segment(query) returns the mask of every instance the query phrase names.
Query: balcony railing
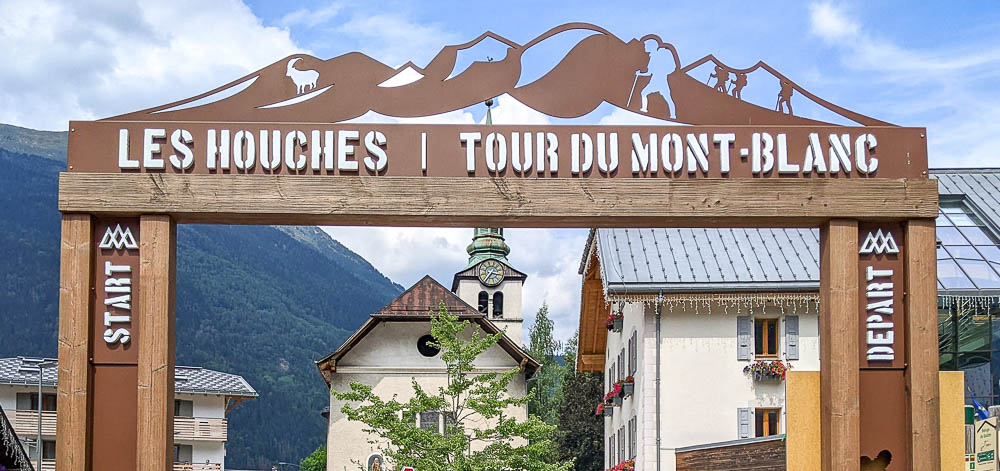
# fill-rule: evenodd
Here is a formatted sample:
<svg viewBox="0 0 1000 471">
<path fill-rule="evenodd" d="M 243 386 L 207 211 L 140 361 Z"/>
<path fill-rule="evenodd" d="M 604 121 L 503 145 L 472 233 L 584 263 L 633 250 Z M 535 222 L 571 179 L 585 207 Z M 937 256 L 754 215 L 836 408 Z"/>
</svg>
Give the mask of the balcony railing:
<svg viewBox="0 0 1000 471">
<path fill-rule="evenodd" d="M 196 464 L 186 464 L 174 463 L 173 467 L 173 471 L 222 471 L 221 464 L 216 463 Z"/>
<path fill-rule="evenodd" d="M 29 436 L 33 437 L 36 436 L 38 428 L 38 412 L 26 410 L 14 410 L 13 425 L 15 433 L 21 437 Z M 56 435 L 56 422 L 57 412 L 53 411 L 42 411 L 42 436 L 48 435 L 52 436 Z"/>
<path fill-rule="evenodd" d="M 174 417 L 174 438 L 182 440 L 228 441 L 228 423 L 226 418 L 202 418 Z M 13 413 L 13 425 L 16 435 L 23 437 L 29 436 L 34 437 L 37 433 L 38 421 L 38 415 L 37 411 L 17 410 Z M 42 411 L 42 436 L 56 436 L 57 411 Z M 218 469 L 218 465 L 209 465 L 217 467 L 204 469 Z"/>
<path fill-rule="evenodd" d="M 228 441 L 228 430 L 227 419 L 223 418 L 201 418 L 175 417 L 174 422 L 174 438 L 184 440 Z M 219 469 L 217 468 L 203 468 L 206 469 Z M 199 470 L 202 468 L 194 468 L 193 469 Z"/>
<path fill-rule="evenodd" d="M 55 465 L 56 463 L 54 459 L 50 460 L 42 459 L 42 467 L 40 471 L 55 471 Z M 37 465 L 37 461 L 32 459 L 32 465 L 35 466 Z"/>
</svg>

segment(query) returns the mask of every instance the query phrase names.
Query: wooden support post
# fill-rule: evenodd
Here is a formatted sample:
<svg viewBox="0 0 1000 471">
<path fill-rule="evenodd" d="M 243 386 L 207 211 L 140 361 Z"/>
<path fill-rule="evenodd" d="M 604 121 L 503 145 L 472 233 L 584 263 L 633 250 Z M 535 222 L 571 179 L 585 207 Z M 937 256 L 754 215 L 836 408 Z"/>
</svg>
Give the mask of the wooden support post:
<svg viewBox="0 0 1000 471">
<path fill-rule="evenodd" d="M 858 224 L 856 220 L 833 219 L 823 225 L 820 231 L 820 357 L 820 409 L 822 448 L 822 470 L 827 471 L 858 469 L 860 459 L 859 339 L 858 289 L 859 285 Z"/>
<path fill-rule="evenodd" d="M 909 363 L 905 373 L 908 395 L 907 410 L 911 429 L 909 445 L 913 470 L 930 470 L 945 469 L 940 460 L 940 418 L 938 330 L 937 315 L 936 248 L 935 220 L 931 219 L 913 219 L 906 224 L 906 271 L 906 278 L 907 346 Z"/>
<path fill-rule="evenodd" d="M 87 461 L 90 440 L 88 429 L 89 420 L 88 397 L 90 388 L 89 361 L 91 253 L 92 222 L 90 214 L 64 214 L 62 218 L 61 236 L 58 344 L 59 372 L 58 370 L 58 392 L 57 433 L 59 444 L 56 455 L 56 467 L 61 471 L 85 471 L 89 469 Z"/>
<path fill-rule="evenodd" d="M 172 471 L 173 451 L 173 419 L 175 348 L 175 273 L 176 251 L 176 223 L 167 215 L 145 215 L 140 217 L 140 265 L 138 327 L 139 356 L 138 363 L 138 388 L 137 469 L 145 471 Z"/>
</svg>

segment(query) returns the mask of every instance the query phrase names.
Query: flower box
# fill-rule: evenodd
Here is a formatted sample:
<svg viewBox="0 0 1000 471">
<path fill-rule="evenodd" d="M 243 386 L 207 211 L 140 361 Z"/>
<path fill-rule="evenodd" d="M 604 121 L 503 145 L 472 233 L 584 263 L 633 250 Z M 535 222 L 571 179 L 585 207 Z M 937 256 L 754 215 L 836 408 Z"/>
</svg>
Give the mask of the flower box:
<svg viewBox="0 0 1000 471">
<path fill-rule="evenodd" d="M 780 360 L 756 360 L 756 361 L 744 367 L 743 372 L 752 377 L 754 381 L 761 382 L 770 382 L 777 383 L 784 380 L 790 367 Z"/>
<path fill-rule="evenodd" d="M 635 467 L 635 460 L 627 460 L 621 462 L 614 466 L 609 469 L 609 471 L 634 471 Z"/>
<path fill-rule="evenodd" d="M 604 403 L 599 403 L 596 409 L 595 416 L 601 416 L 610 417 L 613 415 L 613 411 L 612 404 Z"/>
<path fill-rule="evenodd" d="M 622 390 L 623 396 L 626 397 L 632 396 L 634 393 L 634 381 L 626 381 L 623 385 Z"/>
<path fill-rule="evenodd" d="M 753 377 L 754 381 L 760 382 L 771 383 L 778 383 L 783 379 L 779 376 L 771 373 L 758 372 L 754 372 Z"/>
<path fill-rule="evenodd" d="M 612 400 L 615 407 L 621 406 L 623 401 L 623 399 L 621 395 L 620 394 L 615 396 L 614 396 Z"/>
<path fill-rule="evenodd" d="M 623 314 L 620 312 L 616 313 L 611 313 L 606 320 L 606 326 L 608 330 L 618 333 L 622 332 L 623 326 Z"/>
</svg>

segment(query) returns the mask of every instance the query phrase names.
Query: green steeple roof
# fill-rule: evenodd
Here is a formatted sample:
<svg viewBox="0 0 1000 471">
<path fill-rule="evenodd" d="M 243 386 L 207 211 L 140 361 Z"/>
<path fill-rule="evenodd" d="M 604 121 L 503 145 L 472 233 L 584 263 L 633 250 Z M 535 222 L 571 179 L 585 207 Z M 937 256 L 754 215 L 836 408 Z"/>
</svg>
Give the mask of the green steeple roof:
<svg viewBox="0 0 1000 471">
<path fill-rule="evenodd" d="M 509 266 L 510 264 L 507 259 L 510 249 L 506 244 L 504 240 L 502 228 L 475 228 L 472 242 L 467 248 L 470 257 L 467 268 L 477 264 L 482 261 L 489 259 L 495 259 Z"/>
</svg>

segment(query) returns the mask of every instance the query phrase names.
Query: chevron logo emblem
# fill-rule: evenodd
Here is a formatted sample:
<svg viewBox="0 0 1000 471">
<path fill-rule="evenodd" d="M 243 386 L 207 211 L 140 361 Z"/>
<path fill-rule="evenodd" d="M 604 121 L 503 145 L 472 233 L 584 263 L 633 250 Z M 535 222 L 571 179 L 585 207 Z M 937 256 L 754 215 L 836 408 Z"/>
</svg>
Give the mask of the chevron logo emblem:
<svg viewBox="0 0 1000 471">
<path fill-rule="evenodd" d="M 109 226 L 99 245 L 99 249 L 115 249 L 119 250 L 123 248 L 128 249 L 139 249 L 136 241 L 129 227 L 122 228 L 121 224 L 117 224 L 113 229 Z"/>
<path fill-rule="evenodd" d="M 869 232 L 862 245 L 859 251 L 860 254 L 898 254 L 899 250 L 898 246 L 891 233 L 892 232 L 883 232 L 880 228 L 875 232 Z"/>
</svg>

